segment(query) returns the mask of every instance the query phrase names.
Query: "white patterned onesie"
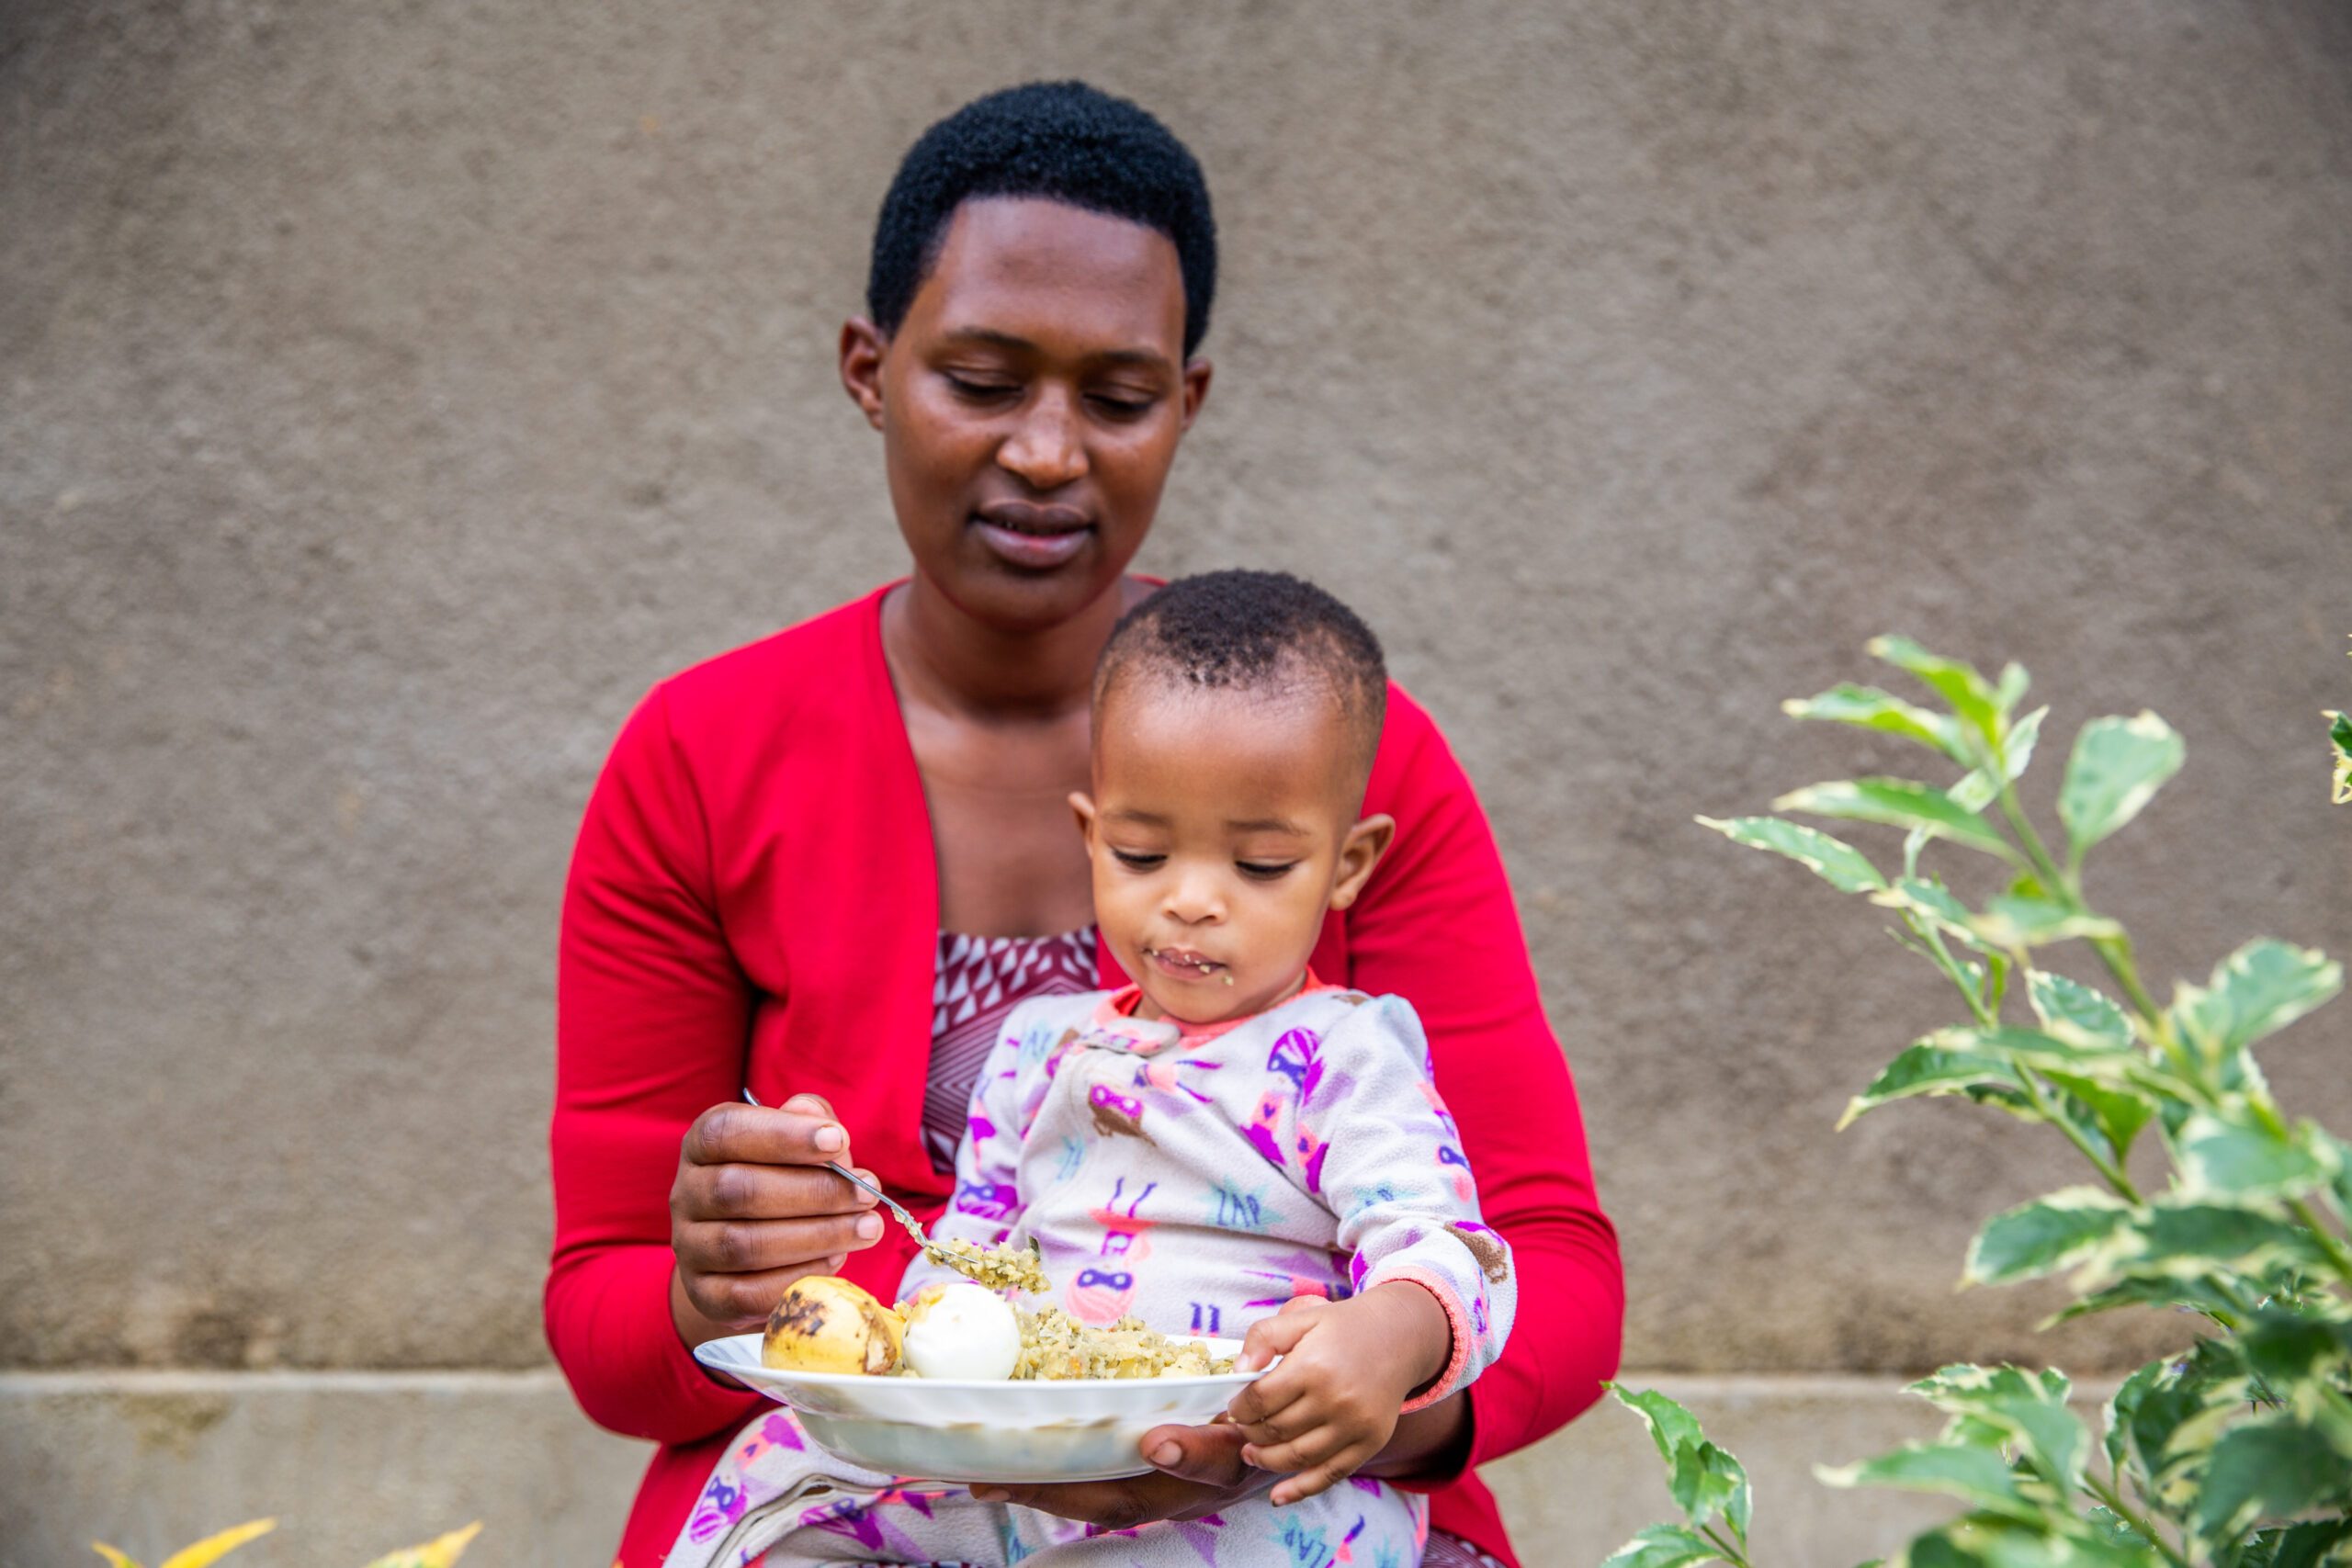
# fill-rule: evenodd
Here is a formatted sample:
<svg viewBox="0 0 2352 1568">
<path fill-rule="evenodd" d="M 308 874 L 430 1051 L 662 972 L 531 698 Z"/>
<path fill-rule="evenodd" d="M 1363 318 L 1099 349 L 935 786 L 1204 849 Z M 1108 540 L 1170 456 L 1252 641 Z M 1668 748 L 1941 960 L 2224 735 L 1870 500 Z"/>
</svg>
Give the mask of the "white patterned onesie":
<svg viewBox="0 0 2352 1568">
<path fill-rule="evenodd" d="M 1012 1011 L 975 1088 L 953 1201 L 931 1231 L 937 1238 L 1039 1246 L 1055 1303 L 1092 1325 L 1132 1314 L 1161 1332 L 1236 1337 L 1298 1295 L 1340 1299 L 1377 1283 L 1408 1280 L 1431 1292 L 1453 1325 L 1452 1358 L 1438 1380 L 1406 1407 L 1418 1408 L 1462 1388 L 1498 1355 L 1516 1307 L 1509 1248 L 1480 1219 L 1474 1183 L 1453 1122 L 1435 1089 L 1419 1022 L 1404 1000 L 1318 986 L 1260 1015 L 1195 1032 L 1132 1017 L 1135 988 L 1032 999 Z M 671 1568 L 845 1561 L 1178 1564 L 1185 1568 L 1414 1564 L 1427 1532 L 1425 1500 L 1360 1477 L 1278 1509 L 1261 1495 L 1204 1520 L 1104 1533 L 1027 1509 L 977 1503 L 959 1488 L 879 1476 L 823 1455 L 783 1409 L 753 1418 L 720 1462 L 667 1560 Z M 918 1254 L 902 1281 L 900 1299 L 950 1275 Z"/>
</svg>

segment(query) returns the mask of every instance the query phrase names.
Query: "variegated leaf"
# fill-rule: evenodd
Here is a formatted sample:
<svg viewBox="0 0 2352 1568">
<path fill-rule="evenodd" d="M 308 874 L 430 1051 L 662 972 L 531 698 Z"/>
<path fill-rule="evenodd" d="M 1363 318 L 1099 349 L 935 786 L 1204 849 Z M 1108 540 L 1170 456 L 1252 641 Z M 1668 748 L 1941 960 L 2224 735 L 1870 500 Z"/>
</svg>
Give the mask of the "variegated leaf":
<svg viewBox="0 0 2352 1568">
<path fill-rule="evenodd" d="M 2257 1532 L 2236 1568 L 2340 1568 L 2352 1562 L 2352 1517 L 2339 1517 Z"/>
<path fill-rule="evenodd" d="M 2324 1188 L 2339 1174 L 2331 1143 L 2308 1125 L 2287 1129 L 2283 1137 L 2251 1119 L 2231 1122 L 2204 1111 L 2191 1112 L 2171 1137 L 2180 1168 L 2180 1190 L 2191 1196 L 2299 1198 Z"/>
<path fill-rule="evenodd" d="M 2120 1167 L 2141 1130 L 2156 1115 L 2156 1101 L 2140 1089 L 2086 1074 L 2044 1067 L 2041 1075 L 2061 1091 L 2067 1121 L 2105 1146 L 2110 1160 Z"/>
<path fill-rule="evenodd" d="M 1630 1390 L 1621 1383 L 1611 1382 L 1603 1385 L 1623 1405 L 1642 1419 L 1665 1463 L 1671 1469 L 1679 1451 L 1706 1441 L 1700 1425 L 1688 1410 L 1668 1396 L 1654 1390 Z"/>
<path fill-rule="evenodd" d="M 2319 952 L 2265 938 L 2246 944 L 2216 967 L 2207 987 L 2180 984 L 2169 1013 L 2177 1031 L 2210 1062 L 2278 1031 L 2331 999 L 2343 987 L 2342 965 Z"/>
<path fill-rule="evenodd" d="M 2028 972 L 2028 996 L 2031 1007 L 2046 1030 L 2075 1043 L 2128 1047 L 2133 1039 L 2131 1025 L 2121 1007 L 2101 992 L 2062 975 L 2035 969 Z"/>
<path fill-rule="evenodd" d="M 2215 1443 L 2207 1461 L 2196 1508 L 2199 1531 L 2209 1538 L 2232 1534 L 2260 1517 L 2290 1517 L 2309 1509 L 2352 1503 L 2352 1450 L 2334 1444 L 2322 1430 L 2283 1413 L 2254 1418 L 2234 1426 Z"/>
<path fill-rule="evenodd" d="M 1899 735 L 1930 748 L 1966 766 L 1973 757 L 1951 716 L 1922 708 L 1878 689 L 1844 682 L 1811 699 L 1790 699 L 1782 704 L 1783 712 L 1795 718 L 1838 722 Z"/>
<path fill-rule="evenodd" d="M 1852 1098 L 1837 1125 L 1840 1131 L 1871 1110 L 1900 1099 L 1957 1093 L 1974 1086 L 2015 1087 L 2015 1073 L 2003 1058 L 1984 1054 L 1939 1048 L 1928 1043 L 1917 1043 L 1903 1051 L 1863 1091 Z"/>
<path fill-rule="evenodd" d="M 2229 1304 L 2217 1294 L 2201 1287 L 2198 1281 L 2164 1280 L 2129 1280 L 2081 1297 L 2037 1325 L 2044 1330 L 2079 1318 L 2129 1307 L 2157 1307 L 2211 1315 L 2216 1310 L 2226 1310 Z"/>
<path fill-rule="evenodd" d="M 1790 793 L 1774 802 L 1775 809 L 1846 819 L 1860 820 L 1924 831 L 2015 863 L 2017 854 L 1996 830 L 1977 815 L 1962 807 L 1944 792 L 1915 781 L 1883 778 L 1828 782 Z"/>
<path fill-rule="evenodd" d="M 1905 637 L 1885 636 L 1872 639 L 1867 646 L 1868 653 L 1908 672 L 1942 696 L 1961 719 L 1989 742 L 1996 732 L 2002 706 L 1995 687 L 1972 665 L 1934 655 Z"/>
<path fill-rule="evenodd" d="M 2098 1044 L 2084 1045 L 2037 1030 L 2005 1026 L 1991 1027 L 1956 1026 L 1933 1032 L 1921 1042 L 1948 1049 L 1997 1055 L 2044 1071 L 2068 1072 L 2120 1087 L 2144 1085 L 2154 1074 L 2138 1051 Z"/>
<path fill-rule="evenodd" d="M 2248 1380 L 2214 1364 L 2211 1357 L 2193 1354 L 2177 1362 L 2159 1361 L 2144 1366 L 2126 1380 L 2108 1404 L 2106 1450 L 2119 1471 L 2128 1463 L 2138 1469 L 2144 1488 L 2167 1507 L 2178 1508 L 2193 1495 L 2197 1470 L 2217 1439 L 2242 1410 L 2251 1387 Z"/>
<path fill-rule="evenodd" d="M 1668 1480 L 1669 1491 L 1693 1529 L 1705 1529 L 1720 1513 L 1733 1517 L 1738 1535 L 1744 1540 L 1752 1506 L 1750 1487 L 1743 1467 L 1736 1458 L 1709 1440 L 1682 1448 L 1672 1461 Z"/>
<path fill-rule="evenodd" d="M 2125 934 L 2117 921 L 2085 910 L 2071 910 L 2053 900 L 2014 894 L 1997 896 L 1988 901 L 1984 913 L 1971 919 L 1971 930 L 1979 940 L 1996 947 L 2013 950 L 2077 939 L 2112 939 Z"/>
<path fill-rule="evenodd" d="M 2086 1253 L 2071 1281 L 2079 1292 L 2094 1292 L 2126 1280 L 2192 1280 L 2220 1268 L 2255 1275 L 2278 1267 L 2308 1267 L 2326 1259 L 2311 1233 L 2256 1204 L 2168 1199 L 2148 1205 L 2131 1215 Z"/>
<path fill-rule="evenodd" d="M 1849 893 L 1884 888 L 1885 881 L 1865 854 L 1845 842 L 1809 827 L 1770 817 L 1745 817 L 1723 820 L 1701 816 L 1694 820 L 1744 845 L 1781 854 L 1809 869 L 1840 891 Z"/>
<path fill-rule="evenodd" d="M 2047 706 L 2034 710 L 2017 721 L 2001 739 L 2005 780 L 2013 782 L 2026 771 L 2037 747 L 2041 728 L 2048 711 Z M 1987 768 L 1978 767 L 1953 784 L 1948 793 L 1967 810 L 1981 811 L 1999 795 L 1999 786 Z"/>
<path fill-rule="evenodd" d="M 2045 1479 L 2063 1489 L 2078 1486 L 2091 1445 L 2087 1428 L 2065 1405 L 2072 1386 L 2064 1374 L 2052 1370 L 2038 1374 L 2009 1366 L 1951 1365 L 1910 1386 L 1910 1390 L 1946 1413 L 1991 1427 L 2006 1441 L 2016 1444 Z"/>
<path fill-rule="evenodd" d="M 1871 903 L 1903 912 L 1973 947 L 1982 946 L 1970 926 L 1972 912 L 1939 882 L 1906 875 L 1871 896 Z"/>
<path fill-rule="evenodd" d="M 1604 1562 L 1600 1568 L 1693 1568 L 1700 1564 L 1724 1561 L 1709 1542 L 1681 1526 L 1656 1525 L 1645 1529 Z"/>
<path fill-rule="evenodd" d="M 2340 1382 L 2346 1371 L 2352 1371 L 2352 1325 L 2340 1303 L 2335 1303 L 2335 1314 L 2266 1309 L 2244 1328 L 2238 1342 L 2248 1369 L 2274 1390 L 2330 1380 Z"/>
<path fill-rule="evenodd" d="M 2039 1517 L 2039 1507 L 2020 1491 L 2017 1477 L 1997 1450 L 1972 1445 L 1913 1443 L 1879 1456 L 1846 1466 L 1815 1466 L 1815 1474 L 1824 1484 L 1843 1488 L 1870 1485 L 1939 1494 L 1962 1499 L 1973 1506 L 2028 1521 Z"/>
<path fill-rule="evenodd" d="M 2045 1276 L 2074 1266 L 2100 1247 L 2130 1217 L 2129 1206 L 2103 1190 L 2076 1186 L 2000 1213 L 1986 1223 L 1971 1244 L 1962 1277 L 1971 1283 L 2003 1283 Z"/>
<path fill-rule="evenodd" d="M 2086 849 L 2122 827 L 2142 810 L 2159 787 L 2177 772 L 2186 757 L 2182 739 L 2157 715 L 2144 710 L 2133 717 L 2109 716 L 2088 721 L 2078 734 L 2061 790 L 2057 811 L 2068 830 L 2073 857 L 2078 863 Z"/>
</svg>

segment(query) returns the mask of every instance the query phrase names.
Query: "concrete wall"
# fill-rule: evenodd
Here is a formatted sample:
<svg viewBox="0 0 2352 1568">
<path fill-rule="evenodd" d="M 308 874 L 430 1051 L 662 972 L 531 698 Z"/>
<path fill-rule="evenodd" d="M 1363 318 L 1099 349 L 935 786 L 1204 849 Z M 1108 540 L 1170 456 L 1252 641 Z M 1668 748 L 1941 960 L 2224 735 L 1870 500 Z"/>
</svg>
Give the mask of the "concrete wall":
<svg viewBox="0 0 2352 1568">
<path fill-rule="evenodd" d="M 831 338 L 860 296 L 867 227 L 898 153 L 929 120 L 989 85 L 1076 73 L 1152 105 L 1201 154 L 1216 190 L 1227 268 L 1209 348 L 1219 372 L 1143 565 L 1277 564 L 1312 572 L 1367 614 L 1480 781 L 1518 885 L 1631 1276 L 1630 1367 L 1749 1381 L 1757 1468 L 1817 1457 L 1816 1377 L 1869 1410 L 1901 1373 L 1962 1356 L 2122 1367 L 2178 1333 L 2167 1321 L 2034 1334 L 2047 1294 L 1951 1292 L 1964 1242 L 1984 1213 L 2075 1177 L 2051 1137 L 1938 1104 L 1828 1132 L 1847 1094 L 1951 1004 L 1855 904 L 1690 826 L 1812 780 L 1894 765 L 1889 747 L 1787 724 L 1776 702 L 1862 672 L 1861 641 L 1884 629 L 2036 671 L 2061 737 L 2089 715 L 2155 706 L 2189 738 L 2187 773 L 2104 856 L 2095 890 L 2138 930 L 2153 974 L 2196 971 L 2256 931 L 2352 950 L 2345 814 L 2329 815 L 2317 710 L 2352 694 L 2352 16 L 2335 4 L 1356 6 L 1100 4 L 288 6 L 18 1 L 0 10 L 0 1425 L 47 1457 L 0 1474 L 0 1541 L 115 1540 L 148 1553 L 240 1515 L 192 1480 L 205 1449 L 138 1444 L 38 1379 L 142 1398 L 140 1368 L 203 1374 L 253 1476 L 301 1443 L 273 1374 L 381 1409 L 390 1473 L 316 1475 L 263 1505 L 425 1535 L 473 1505 L 430 1478 L 500 1475 L 498 1421 L 454 1418 L 418 1448 L 399 1382 L 537 1369 L 554 912 L 572 824 L 614 727 L 652 679 L 854 593 L 899 569 L 875 440 L 835 386 Z M 1643 1450 L 1629 1417 L 1605 1416 L 1515 1463 L 1512 1495 L 1545 1561 L 1586 1561 L 1554 1515 Z M 545 1473 L 512 1485 L 481 1562 L 541 1562 L 533 1519 L 599 1548 L 621 1498 Z M 2279 1043 L 2273 1077 L 2297 1110 L 2352 1127 L 2340 1011 Z M 540 1381 L 527 1454 L 624 1453 L 567 1423 Z M 239 1561 L 311 1561 L 290 1529 Z"/>
</svg>

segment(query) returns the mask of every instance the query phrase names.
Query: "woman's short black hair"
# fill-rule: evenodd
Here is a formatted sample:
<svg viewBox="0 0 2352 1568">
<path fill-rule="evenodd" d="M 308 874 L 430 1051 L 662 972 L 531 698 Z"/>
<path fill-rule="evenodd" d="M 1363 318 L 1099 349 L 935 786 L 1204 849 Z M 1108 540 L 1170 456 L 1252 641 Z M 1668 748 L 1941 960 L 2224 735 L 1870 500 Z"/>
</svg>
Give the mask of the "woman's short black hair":
<svg viewBox="0 0 2352 1568">
<path fill-rule="evenodd" d="M 967 199 L 993 197 L 1046 198 L 1136 222 L 1166 234 L 1177 250 L 1187 302 L 1183 350 L 1189 358 L 1207 332 L 1216 273 L 1216 232 L 1205 180 L 1193 155 L 1160 121 L 1136 105 L 1074 80 L 1018 85 L 978 98 L 929 128 L 908 152 L 883 201 L 875 234 L 867 290 L 868 310 L 885 335 L 896 332 L 937 255 L 954 212 Z"/>
<path fill-rule="evenodd" d="M 1302 579 L 1283 572 L 1226 570 L 1178 579 L 1124 615 L 1102 651 L 1092 698 L 1097 713 L 1114 684 L 1132 674 L 1150 673 L 1180 685 L 1253 691 L 1318 686 L 1337 704 L 1351 735 L 1355 761 L 1367 774 L 1377 749 L 1385 711 L 1386 675 L 1382 648 L 1368 626 L 1335 596 Z"/>
</svg>

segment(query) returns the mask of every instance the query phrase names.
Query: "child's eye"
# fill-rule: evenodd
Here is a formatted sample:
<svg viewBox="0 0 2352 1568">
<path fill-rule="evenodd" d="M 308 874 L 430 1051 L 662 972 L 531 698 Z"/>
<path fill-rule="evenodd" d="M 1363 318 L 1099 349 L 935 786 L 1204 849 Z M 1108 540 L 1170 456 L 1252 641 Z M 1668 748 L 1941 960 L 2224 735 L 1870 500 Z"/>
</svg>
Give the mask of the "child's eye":
<svg viewBox="0 0 2352 1568">
<path fill-rule="evenodd" d="M 1160 853 L 1147 853 L 1125 851 L 1114 848 L 1111 852 L 1116 861 L 1123 865 L 1132 870 L 1142 871 L 1155 869 L 1164 863 L 1166 856 Z"/>
<path fill-rule="evenodd" d="M 1268 863 L 1236 861 L 1236 865 L 1245 875 L 1253 879 L 1270 881 L 1279 878 L 1294 868 L 1296 863 Z"/>
</svg>

